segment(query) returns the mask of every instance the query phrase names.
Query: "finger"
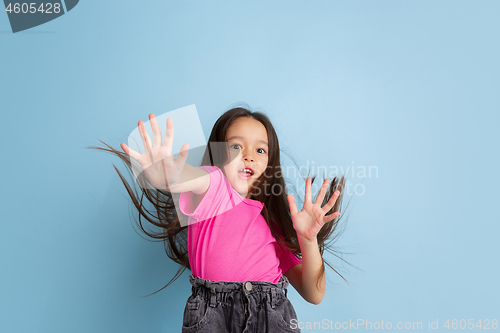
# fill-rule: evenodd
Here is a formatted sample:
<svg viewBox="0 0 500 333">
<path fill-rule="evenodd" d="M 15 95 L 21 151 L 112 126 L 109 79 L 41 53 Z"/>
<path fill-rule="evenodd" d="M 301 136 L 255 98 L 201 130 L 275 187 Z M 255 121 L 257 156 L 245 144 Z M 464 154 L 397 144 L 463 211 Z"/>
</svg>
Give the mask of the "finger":
<svg viewBox="0 0 500 333">
<path fill-rule="evenodd" d="M 153 146 L 158 147 L 162 145 L 161 132 L 161 131 L 158 125 L 157 120 L 154 114 L 151 114 L 149 115 L 150 123 L 153 133 Z"/>
<path fill-rule="evenodd" d="M 340 216 L 340 212 L 335 212 L 335 213 L 328 215 L 324 216 L 323 219 L 323 223 L 327 223 L 333 220 L 339 216 Z"/>
<path fill-rule="evenodd" d="M 338 190 L 336 190 L 330 199 L 325 206 L 322 207 L 323 212 L 325 212 L 325 213 L 331 210 L 338 198 L 340 194 L 340 191 Z"/>
<path fill-rule="evenodd" d="M 175 164 L 177 169 L 181 169 L 185 163 L 188 155 L 188 153 L 189 143 L 188 145 L 187 143 L 182 146 L 179 154 L 176 160 L 175 159 Z"/>
<path fill-rule="evenodd" d="M 305 203 L 310 203 L 312 202 L 311 185 L 312 182 L 311 177 L 307 177 L 306 181 L 305 192 Z"/>
<path fill-rule="evenodd" d="M 321 187 L 317 197 L 315 201 L 315 205 L 321 205 L 322 204 L 330 181 L 329 179 L 325 179 L 322 186 Z"/>
<path fill-rule="evenodd" d="M 125 153 L 132 158 L 136 160 L 140 160 L 139 159 L 141 155 L 137 152 L 129 148 L 125 143 L 121 143 L 121 145 L 120 146 Z"/>
<path fill-rule="evenodd" d="M 290 209 L 291 215 L 294 216 L 298 211 L 296 205 L 295 199 L 293 195 L 287 195 L 287 197 Z"/>
<path fill-rule="evenodd" d="M 164 147 L 166 148 L 167 157 L 172 155 L 172 150 L 174 134 L 174 128 L 173 121 L 171 118 L 167 118 L 166 125 L 166 134 L 164 143 Z"/>
<path fill-rule="evenodd" d="M 142 120 L 140 121 L 138 126 L 139 130 L 143 143 L 145 150 L 151 149 L 152 145 L 151 146 L 151 141 L 147 132 L 145 128 L 144 122 Z"/>
<path fill-rule="evenodd" d="M 148 154 L 151 164 L 155 164 L 156 162 L 154 159 L 152 152 L 152 146 L 150 138 L 145 128 L 144 122 L 140 120 L 139 124 L 139 128 L 145 149 L 145 154 Z"/>
</svg>

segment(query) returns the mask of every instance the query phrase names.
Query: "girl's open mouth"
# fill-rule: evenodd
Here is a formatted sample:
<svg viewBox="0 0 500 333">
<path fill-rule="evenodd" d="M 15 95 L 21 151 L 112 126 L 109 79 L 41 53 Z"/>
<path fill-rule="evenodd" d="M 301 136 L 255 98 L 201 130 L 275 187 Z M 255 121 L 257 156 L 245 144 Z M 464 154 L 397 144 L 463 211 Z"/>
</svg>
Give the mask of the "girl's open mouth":
<svg viewBox="0 0 500 333">
<path fill-rule="evenodd" d="M 238 176 L 243 179 L 247 180 L 251 178 L 252 177 L 254 173 L 253 169 L 249 168 L 250 167 L 246 167 L 241 169 L 238 171 Z"/>
</svg>

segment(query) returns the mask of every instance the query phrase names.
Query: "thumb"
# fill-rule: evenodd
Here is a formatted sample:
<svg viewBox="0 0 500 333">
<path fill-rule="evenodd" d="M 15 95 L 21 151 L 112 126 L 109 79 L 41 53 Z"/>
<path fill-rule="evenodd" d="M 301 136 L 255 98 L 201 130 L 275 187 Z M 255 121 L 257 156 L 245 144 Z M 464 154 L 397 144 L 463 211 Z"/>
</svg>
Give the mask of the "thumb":
<svg viewBox="0 0 500 333">
<path fill-rule="evenodd" d="M 296 214 L 297 214 L 298 211 L 296 205 L 295 199 L 293 195 L 287 195 L 288 203 L 289 203 L 290 211 L 292 216 Z"/>
<path fill-rule="evenodd" d="M 176 160 L 175 159 L 175 163 L 178 167 L 182 167 L 185 164 L 188 154 L 189 143 L 188 145 L 187 143 L 182 146 L 179 154 Z"/>
</svg>

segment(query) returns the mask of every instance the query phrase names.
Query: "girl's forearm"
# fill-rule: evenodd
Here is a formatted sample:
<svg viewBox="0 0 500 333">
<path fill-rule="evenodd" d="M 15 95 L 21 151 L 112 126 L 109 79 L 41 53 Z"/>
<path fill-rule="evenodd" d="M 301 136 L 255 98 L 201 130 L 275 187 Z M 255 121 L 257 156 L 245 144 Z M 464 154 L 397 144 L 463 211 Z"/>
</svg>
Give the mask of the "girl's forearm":
<svg viewBox="0 0 500 333">
<path fill-rule="evenodd" d="M 174 193 L 179 193 L 191 191 L 197 194 L 201 194 L 207 191 L 210 184 L 210 177 L 208 172 L 202 169 L 194 167 L 186 163 L 179 177 L 175 182 L 171 183 L 165 182 L 164 186 L 163 186 L 165 190 Z"/>
<path fill-rule="evenodd" d="M 305 300 L 316 305 L 321 302 L 325 294 L 326 284 L 324 273 L 318 278 L 319 273 L 322 271 L 323 263 L 322 257 L 318 247 L 317 237 L 313 241 L 304 239 L 299 237 L 299 243 L 302 255 L 302 284 L 303 296 Z"/>
</svg>

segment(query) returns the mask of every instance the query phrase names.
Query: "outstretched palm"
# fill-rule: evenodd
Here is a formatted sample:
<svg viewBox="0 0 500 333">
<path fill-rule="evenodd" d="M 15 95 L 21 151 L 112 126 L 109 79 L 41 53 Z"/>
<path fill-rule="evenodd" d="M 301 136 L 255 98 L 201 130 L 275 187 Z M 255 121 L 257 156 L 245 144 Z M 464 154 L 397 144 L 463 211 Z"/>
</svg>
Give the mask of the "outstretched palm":
<svg viewBox="0 0 500 333">
<path fill-rule="evenodd" d="M 172 148 L 174 136 L 174 129 L 173 120 L 170 118 L 167 119 L 166 134 L 163 145 L 162 142 L 161 131 L 154 115 L 150 113 L 149 117 L 153 133 L 153 145 L 145 129 L 144 122 L 139 121 L 138 126 L 141 137 L 145 148 L 145 152 L 141 154 L 133 150 L 124 143 L 121 146 L 125 153 L 138 162 L 144 171 L 151 185 L 159 189 L 168 189 L 168 184 L 172 184 L 179 179 L 181 173 L 186 161 L 187 157 L 188 144 L 184 144 L 181 148 L 179 156 L 176 160 L 172 154 Z"/>
<path fill-rule="evenodd" d="M 312 182 L 309 176 L 306 181 L 305 194 L 305 201 L 301 211 L 297 210 L 295 199 L 292 194 L 287 196 L 294 228 L 299 238 L 302 238 L 308 241 L 313 241 L 324 224 L 331 221 L 340 215 L 340 212 L 335 212 L 329 215 L 325 216 L 326 213 L 331 210 L 340 194 L 338 190 L 334 192 L 334 193 L 328 202 L 321 208 L 330 179 L 325 180 L 314 203 L 312 203 L 311 184 Z"/>
</svg>

